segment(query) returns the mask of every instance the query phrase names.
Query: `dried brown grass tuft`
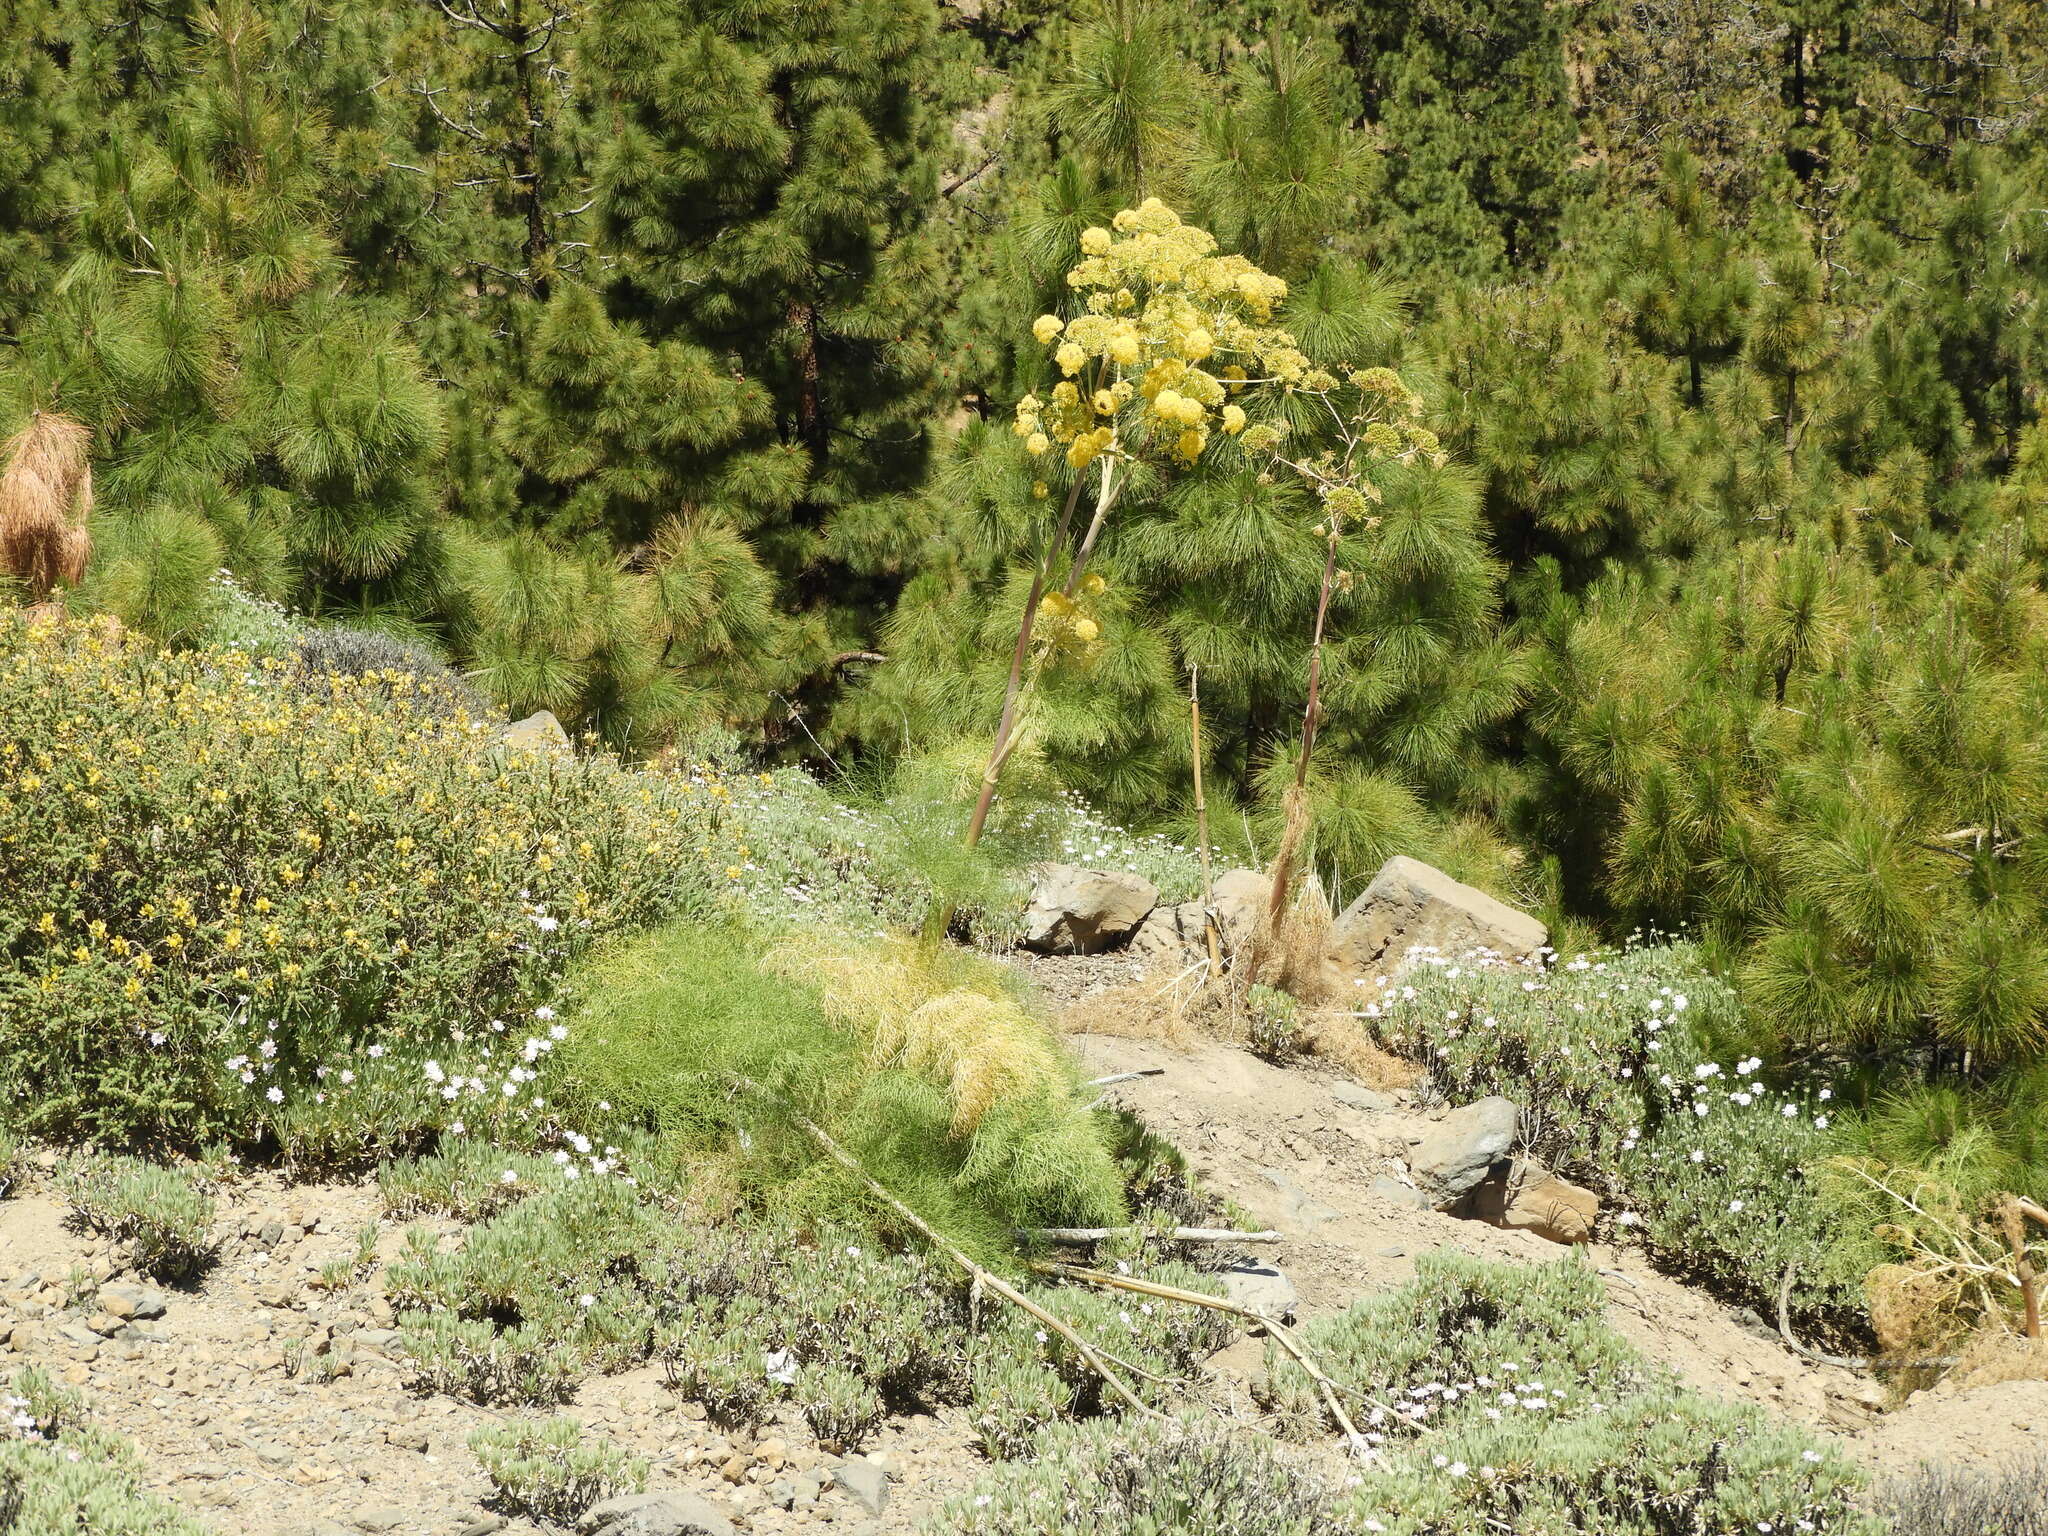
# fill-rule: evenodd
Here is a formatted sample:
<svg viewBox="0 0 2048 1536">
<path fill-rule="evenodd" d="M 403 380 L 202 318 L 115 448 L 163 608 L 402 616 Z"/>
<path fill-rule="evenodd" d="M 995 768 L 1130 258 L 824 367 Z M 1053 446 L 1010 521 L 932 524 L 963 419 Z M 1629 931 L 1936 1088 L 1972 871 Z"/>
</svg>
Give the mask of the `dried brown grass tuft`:
<svg viewBox="0 0 2048 1536">
<path fill-rule="evenodd" d="M 43 602 L 54 588 L 75 586 L 82 580 L 92 547 L 87 525 L 93 505 L 89 428 L 60 413 L 37 411 L 28 425 L 0 450 L 0 568 L 25 584 L 30 602 Z"/>
<path fill-rule="evenodd" d="M 2030 1340 L 2002 1328 L 1982 1328 L 1967 1340 L 1959 1352 L 1957 1362 L 1944 1380 L 1957 1389 L 2026 1380 L 2048 1380 L 2048 1338 Z"/>
<path fill-rule="evenodd" d="M 1109 988 L 1071 1003 L 1060 1015 L 1056 1023 L 1062 1034 L 1093 1033 L 1123 1038 L 1156 1041 L 1184 1051 L 1207 1039 L 1241 1040 L 1244 1036 L 1243 1011 L 1232 1007 L 1226 988 L 1199 985 L 1196 977 L 1172 977 L 1163 979 L 1150 978 Z"/>
<path fill-rule="evenodd" d="M 879 941 L 851 949 L 816 939 L 790 941 L 771 951 L 761 963 L 770 973 L 817 986 L 826 1015 L 864 1035 L 873 1064 L 900 1067 L 946 1085 L 953 1108 L 951 1128 L 955 1135 L 970 1135 L 1001 1101 L 1067 1093 L 1072 1084 L 1062 1056 L 1043 1026 L 1029 1016 L 992 975 L 978 974 L 962 956 L 930 953 L 913 940 Z"/>
<path fill-rule="evenodd" d="M 1310 1013 L 1305 1020 L 1309 1053 L 1371 1088 L 1388 1092 L 1413 1086 L 1424 1075 L 1418 1065 L 1384 1051 L 1355 1019 L 1342 1011 L 1322 1010 Z"/>
</svg>

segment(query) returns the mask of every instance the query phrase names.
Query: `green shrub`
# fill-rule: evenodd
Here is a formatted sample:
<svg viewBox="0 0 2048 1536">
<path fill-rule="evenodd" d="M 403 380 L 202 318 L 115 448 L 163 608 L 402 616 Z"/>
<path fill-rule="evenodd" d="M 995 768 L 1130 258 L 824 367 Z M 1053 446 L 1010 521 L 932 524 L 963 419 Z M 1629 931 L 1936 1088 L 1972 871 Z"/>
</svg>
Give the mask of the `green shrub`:
<svg viewBox="0 0 2048 1536">
<path fill-rule="evenodd" d="M 564 1183 L 563 1164 L 537 1155 L 508 1152 L 478 1138 L 452 1137 L 430 1156 L 390 1161 L 379 1167 L 378 1180 L 385 1211 L 395 1217 L 431 1212 L 453 1216 L 467 1223 L 482 1222 L 539 1191 L 559 1189 Z"/>
<path fill-rule="evenodd" d="M 1816 1174 L 1838 1141 L 1828 1089 L 1802 1090 L 1777 1078 L 1749 1048 L 1750 1031 L 1731 988 L 1706 973 L 1696 947 L 1674 943 L 1536 966 L 1468 957 L 1427 956 L 1395 985 L 1377 989 L 1363 1008 L 1383 1044 L 1422 1060 L 1439 1090 L 1458 1102 L 1498 1092 L 1525 1107 L 1530 1151 L 1561 1174 L 1605 1194 L 1616 1230 L 1637 1234 L 1669 1269 L 1771 1307 L 1788 1266 L 1796 1272 L 1795 1302 L 1802 1311 L 1840 1317 L 1854 1309 L 1859 1278 L 1871 1261 L 1864 1234 L 1840 1222 Z"/>
<path fill-rule="evenodd" d="M 496 1490 L 496 1502 L 508 1512 L 531 1515 L 539 1521 L 572 1525 L 590 1506 L 620 1493 L 644 1491 L 650 1464 L 600 1437 L 586 1437 L 579 1420 L 558 1416 L 542 1423 L 520 1423 L 477 1429 L 468 1442 Z"/>
<path fill-rule="evenodd" d="M 9 1131 L 0 1126 L 0 1198 L 6 1197 L 20 1180 L 25 1166 L 19 1143 Z"/>
<path fill-rule="evenodd" d="M 55 1387 L 44 1373 L 32 1367 L 16 1376 L 0 1397 L 0 1528 L 10 1536 L 205 1536 L 205 1528 L 181 1513 L 175 1506 L 144 1490 L 140 1462 L 127 1442 L 84 1421 L 82 1400 Z"/>
<path fill-rule="evenodd" d="M 212 1230 L 214 1201 L 185 1173 L 127 1157 L 86 1157 L 75 1160 L 60 1173 L 59 1187 L 79 1224 L 127 1245 L 127 1262 L 144 1273 L 172 1282 L 193 1277 L 211 1263 L 215 1252 Z"/>
<path fill-rule="evenodd" d="M 1097 1421 L 1050 1429 L 1036 1442 L 1037 1457 L 982 1484 L 975 1494 L 955 1501 L 925 1529 L 967 1536 L 1256 1536 L 1358 1536 L 1363 1528 L 1346 1521 L 1329 1486 L 1261 1435 L 1229 1432 L 1210 1421 L 1139 1421 Z"/>
<path fill-rule="evenodd" d="M 497 717 L 494 708 L 470 683 L 423 643 L 385 632 L 342 625 L 318 625 L 300 630 L 290 652 L 293 680 L 319 690 L 332 677 L 356 678 L 383 697 L 403 700 L 424 713 L 488 722 Z"/>
<path fill-rule="evenodd" d="M 1763 1528 L 1872 1533 L 1880 1529 L 1850 1506 L 1859 1480 L 1847 1461 L 1749 1407 L 1723 1404 L 1681 1389 L 1607 1327 L 1601 1277 L 1576 1256 L 1543 1266 L 1511 1266 L 1437 1252 L 1421 1258 L 1414 1281 L 1304 1329 L 1304 1344 L 1355 1404 L 1360 1431 L 1389 1466 L 1345 1495 L 1351 1527 L 1405 1536 L 1435 1536 L 1499 1528 L 1560 1533 L 1746 1532 Z M 1269 1350 L 1275 1399 L 1296 1418 L 1328 1429 L 1323 1403 L 1301 1367 Z"/>
<path fill-rule="evenodd" d="M 973 959 L 869 939 L 798 947 L 778 954 L 778 974 L 763 973 L 759 941 L 738 929 L 680 923 L 606 951 L 571 978 L 585 1004 L 555 1065 L 571 1079 L 560 1091 L 576 1111 L 663 1138 L 670 1160 L 727 1159 L 764 1207 L 795 1219 L 875 1204 L 790 1118 L 792 1107 L 823 1127 L 924 1219 L 969 1246 L 994 1256 L 1009 1252 L 1015 1226 L 1104 1223 L 1122 1219 L 1122 1186 L 1102 1120 L 1084 1110 L 1067 1060 L 1045 1028 L 1027 1017 Z M 735 1091 L 736 1077 L 762 1084 L 767 1094 Z"/>
<path fill-rule="evenodd" d="M 569 960 L 593 939 L 685 911 L 708 911 L 733 884 L 723 781 L 501 750 L 481 732 L 356 679 L 330 675 L 318 689 L 282 686 L 285 665 L 218 651 L 167 656 L 92 628 L 0 616 L 0 1103 L 20 1131 L 104 1142 L 276 1138 L 307 1157 L 414 1144 L 450 1121 L 529 1120 L 535 1113 L 520 1041 L 550 1033 L 533 1022 Z"/>
<path fill-rule="evenodd" d="M 1892 1536 L 2048 1536 L 2048 1452 L 2015 1458 L 1993 1469 L 1968 1468 L 1951 1464 L 1934 1464 L 1880 1486 L 1872 1498 L 1872 1508 L 1888 1522 Z"/>
<path fill-rule="evenodd" d="M 218 570 L 208 583 L 208 600 L 205 615 L 194 637 L 200 648 L 230 650 L 254 657 L 283 657 L 290 653 L 302 632 L 302 625 L 282 603 L 257 595 L 240 584 L 228 570 Z"/>
<path fill-rule="evenodd" d="M 1286 992 L 1261 984 L 1250 987 L 1246 1000 L 1249 1048 L 1256 1054 L 1275 1063 L 1284 1063 L 1303 1055 L 1309 1046 L 1302 1025 L 1299 1003 Z"/>
</svg>

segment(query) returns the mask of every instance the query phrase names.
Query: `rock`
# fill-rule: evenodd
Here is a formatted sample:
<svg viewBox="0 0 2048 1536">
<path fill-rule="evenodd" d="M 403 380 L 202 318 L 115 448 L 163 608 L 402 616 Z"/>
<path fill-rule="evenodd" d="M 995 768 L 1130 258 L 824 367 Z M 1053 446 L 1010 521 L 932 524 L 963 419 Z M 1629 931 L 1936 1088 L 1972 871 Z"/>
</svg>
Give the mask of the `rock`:
<svg viewBox="0 0 2048 1536">
<path fill-rule="evenodd" d="M 566 751 L 570 749 L 570 737 L 551 711 L 543 709 L 526 718 L 506 725 L 500 733 L 500 740 L 506 746 L 513 749 Z"/>
<path fill-rule="evenodd" d="M 704 1499 L 679 1490 L 618 1496 L 591 1506 L 577 1522 L 579 1531 L 610 1536 L 734 1536 L 735 1528 L 725 1515 Z"/>
<path fill-rule="evenodd" d="M 865 1460 L 853 1459 L 838 1464 L 830 1469 L 834 1483 L 848 1493 L 872 1515 L 881 1516 L 888 1500 L 888 1476 L 883 1468 Z"/>
<path fill-rule="evenodd" d="M 1417 1209 L 1433 1209 L 1433 1203 L 1429 1196 L 1418 1189 L 1386 1175 L 1379 1175 L 1374 1178 L 1371 1188 L 1374 1193 L 1397 1204 Z"/>
<path fill-rule="evenodd" d="M 1417 1183 L 1438 1210 L 1449 1208 L 1487 1178 L 1496 1163 L 1505 1158 L 1515 1139 L 1519 1110 L 1513 1102 L 1501 1096 L 1490 1096 L 1457 1109 L 1426 1134 L 1410 1154 L 1409 1165 Z"/>
<path fill-rule="evenodd" d="M 1598 1195 L 1559 1177 L 1534 1160 L 1516 1159 L 1473 1189 L 1460 1213 L 1506 1228 L 1531 1231 L 1553 1242 L 1573 1244 L 1590 1240 L 1601 1208 Z"/>
<path fill-rule="evenodd" d="M 406 1524 L 411 1517 L 406 1510 L 396 1506 L 380 1506 L 357 1513 L 349 1521 L 357 1530 L 376 1536 L 395 1530 Z"/>
<path fill-rule="evenodd" d="M 1396 1107 L 1396 1101 L 1392 1096 L 1349 1081 L 1340 1080 L 1331 1084 L 1331 1093 L 1334 1098 L 1350 1107 L 1370 1113 L 1380 1113 L 1390 1111 Z"/>
<path fill-rule="evenodd" d="M 1350 988 L 1374 975 L 1398 975 L 1411 961 L 1412 947 L 1431 947 L 1452 956 L 1483 948 L 1511 958 L 1534 952 L 1547 942 L 1547 928 L 1538 920 L 1413 858 L 1397 855 L 1386 862 L 1363 893 L 1335 919 L 1325 954 L 1325 975 L 1331 986 Z"/>
<path fill-rule="evenodd" d="M 279 1536 L 351 1536 L 350 1528 L 330 1519 L 319 1518 L 310 1521 L 286 1527 Z"/>
<path fill-rule="evenodd" d="M 1154 908 L 1133 935 L 1129 948 L 1134 956 L 1181 966 L 1207 955 L 1202 902 L 1198 900 Z M 1220 940 L 1226 957 L 1244 947 L 1255 931 L 1270 894 L 1270 879 L 1259 870 L 1229 870 L 1215 880 L 1213 888 Z"/>
<path fill-rule="evenodd" d="M 1225 1298 L 1274 1319 L 1284 1321 L 1293 1314 L 1298 1300 L 1295 1288 L 1284 1271 L 1276 1266 L 1245 1260 L 1220 1273 Z"/>
<path fill-rule="evenodd" d="M 168 1304 L 162 1293 L 147 1287 L 123 1283 L 103 1285 L 97 1293 L 98 1304 L 108 1313 L 123 1320 L 154 1319 L 164 1316 Z"/>
<path fill-rule="evenodd" d="M 454 1536 L 492 1536 L 496 1532 L 504 1528 L 508 1521 L 502 1516 L 490 1515 L 469 1522 L 457 1528 Z"/>
<path fill-rule="evenodd" d="M 93 1332 L 103 1337 L 111 1337 L 121 1332 L 125 1326 L 123 1319 L 107 1312 L 95 1312 L 87 1317 L 85 1321 L 87 1327 Z"/>
<path fill-rule="evenodd" d="M 1026 914 L 1025 947 L 1042 953 L 1087 954 L 1102 951 L 1131 934 L 1157 902 L 1157 888 L 1141 877 L 1123 872 L 1090 870 L 1067 864 L 1043 864 L 1035 867 L 1033 896 Z"/>
<path fill-rule="evenodd" d="M 386 1429 L 384 1435 L 386 1443 L 396 1448 L 424 1454 L 430 1449 L 430 1438 L 425 1430 L 412 1426 L 394 1426 Z"/>
</svg>

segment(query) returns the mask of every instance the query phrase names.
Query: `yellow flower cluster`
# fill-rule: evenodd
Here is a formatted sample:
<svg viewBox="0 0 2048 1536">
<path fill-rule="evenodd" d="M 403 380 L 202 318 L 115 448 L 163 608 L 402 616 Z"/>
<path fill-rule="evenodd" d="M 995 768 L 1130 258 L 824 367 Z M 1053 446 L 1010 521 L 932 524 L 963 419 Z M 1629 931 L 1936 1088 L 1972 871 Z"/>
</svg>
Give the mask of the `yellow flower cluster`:
<svg viewBox="0 0 2048 1536">
<path fill-rule="evenodd" d="M 1046 401 L 1029 394 L 1018 404 L 1014 429 L 1035 457 L 1062 446 L 1070 466 L 1080 470 L 1107 452 L 1130 458 L 1152 449 L 1193 463 L 1218 431 L 1233 436 L 1245 430 L 1248 414 L 1229 397 L 1256 386 L 1301 387 L 1313 377 L 1310 365 L 1288 332 L 1269 323 L 1288 290 L 1284 281 L 1262 271 L 1241 255 L 1217 255 L 1214 239 L 1154 198 L 1116 215 L 1112 229 L 1090 228 L 1081 236 L 1082 258 L 1067 275 L 1069 286 L 1085 297 L 1086 311 L 1069 320 L 1041 315 L 1032 331 L 1065 376 Z"/>
</svg>

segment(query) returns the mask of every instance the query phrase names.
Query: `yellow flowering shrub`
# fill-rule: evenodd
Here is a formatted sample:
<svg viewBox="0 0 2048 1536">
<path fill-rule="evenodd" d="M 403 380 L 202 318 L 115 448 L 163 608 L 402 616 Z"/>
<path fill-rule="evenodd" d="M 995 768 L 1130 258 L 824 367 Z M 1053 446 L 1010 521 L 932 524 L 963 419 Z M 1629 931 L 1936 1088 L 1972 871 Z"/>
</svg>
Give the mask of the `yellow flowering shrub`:
<svg viewBox="0 0 2048 1536">
<path fill-rule="evenodd" d="M 1153 198 L 1116 216 L 1112 229 L 1091 228 L 1081 235 L 1082 256 L 1066 277 L 1086 308 L 1070 320 L 1047 314 L 1033 324 L 1040 345 L 1054 345 L 1053 358 L 1063 377 L 1046 400 L 1030 393 L 1017 404 L 1015 430 L 1035 457 L 1061 445 L 1071 466 L 1080 470 L 1107 452 L 1133 459 L 1149 452 L 1188 464 L 1199 458 L 1216 430 L 1235 436 L 1245 425 L 1246 413 L 1229 399 L 1238 392 L 1267 385 L 1295 386 L 1311 379 L 1311 367 L 1290 333 L 1271 322 L 1288 286 L 1238 254 L 1218 254 L 1214 238 Z"/>
<path fill-rule="evenodd" d="M 733 899 L 726 866 L 747 863 L 723 777 L 692 769 L 632 771 L 611 760 L 504 749 L 495 730 L 409 676 L 297 675 L 230 650 L 171 655 L 99 627 L 0 614 L 0 1118 L 26 1130 L 118 1141 L 281 1138 L 346 1151 L 349 1138 L 405 1144 L 440 1124 L 542 1114 L 535 1063 L 553 1044 L 543 1013 L 565 962 L 599 936 Z"/>
</svg>

